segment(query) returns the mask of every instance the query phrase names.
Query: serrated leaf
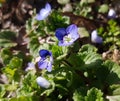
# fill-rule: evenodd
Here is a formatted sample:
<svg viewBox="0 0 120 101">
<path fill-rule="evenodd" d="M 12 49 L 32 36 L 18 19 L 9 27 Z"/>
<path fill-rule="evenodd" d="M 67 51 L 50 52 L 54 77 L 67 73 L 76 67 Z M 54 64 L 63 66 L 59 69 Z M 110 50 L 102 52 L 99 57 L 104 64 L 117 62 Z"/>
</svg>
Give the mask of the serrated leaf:
<svg viewBox="0 0 120 101">
<path fill-rule="evenodd" d="M 80 52 L 90 53 L 97 52 L 97 48 L 92 45 L 88 44 L 84 45 L 83 45 L 80 50 Z"/>
<path fill-rule="evenodd" d="M 118 83 L 120 80 L 120 66 L 117 64 L 109 60 L 107 60 L 104 64 L 105 67 L 106 65 L 106 69 L 107 68 L 109 72 L 106 78 L 106 82 L 109 84 L 111 84 Z"/>
<path fill-rule="evenodd" d="M 90 88 L 92 89 L 88 90 L 87 95 L 85 98 L 85 101 L 104 101 L 102 95 L 103 97 L 103 93 L 101 92 L 102 91 L 96 88 Z"/>
<path fill-rule="evenodd" d="M 85 53 L 86 57 L 85 55 L 83 59 L 85 63 L 86 64 L 88 64 L 86 65 L 94 63 L 98 61 L 99 64 L 99 59 L 101 63 L 101 58 L 102 60 L 101 56 L 93 52 L 93 53 L 88 54 L 86 55 Z M 97 64 L 96 65 L 97 67 Z"/>
<path fill-rule="evenodd" d="M 0 47 L 13 47 L 17 45 L 17 43 L 15 42 L 17 34 L 13 32 L 9 31 L 1 31 L 0 34 Z"/>
<path fill-rule="evenodd" d="M 84 99 L 86 93 L 86 89 L 81 87 L 81 88 L 75 90 L 75 92 L 73 94 L 73 100 L 76 101 L 85 101 L 85 97 Z"/>
<path fill-rule="evenodd" d="M 80 55 L 81 59 L 84 63 L 83 68 L 96 68 L 101 66 L 102 60 L 101 56 L 95 52 L 98 50 L 93 46 L 91 45 L 84 45 L 80 50 L 80 52 L 78 54 Z"/>
</svg>

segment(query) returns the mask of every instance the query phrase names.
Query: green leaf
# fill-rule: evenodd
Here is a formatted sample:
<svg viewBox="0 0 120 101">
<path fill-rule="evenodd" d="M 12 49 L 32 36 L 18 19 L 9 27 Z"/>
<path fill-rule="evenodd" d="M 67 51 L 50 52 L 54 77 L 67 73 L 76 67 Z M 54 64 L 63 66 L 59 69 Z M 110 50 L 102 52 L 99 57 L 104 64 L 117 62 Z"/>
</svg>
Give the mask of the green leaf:
<svg viewBox="0 0 120 101">
<path fill-rule="evenodd" d="M 84 53 L 82 52 L 89 53 L 97 52 L 97 48 L 92 45 L 88 44 L 84 45 L 83 45 L 80 50 L 80 52 L 81 52 Z"/>
<path fill-rule="evenodd" d="M 0 83 L 0 98 L 3 98 L 4 94 L 5 96 L 6 91 L 4 85 L 1 85 Z"/>
<path fill-rule="evenodd" d="M 96 1 L 94 0 L 81 0 L 82 3 L 94 3 Z"/>
<path fill-rule="evenodd" d="M 101 56 L 95 52 L 98 50 L 93 46 L 91 45 L 86 45 L 82 46 L 82 47 L 79 52 L 78 54 L 80 55 L 81 59 L 84 63 L 85 64 L 81 67 L 86 68 L 96 68 L 101 66 L 102 60 Z"/>
<path fill-rule="evenodd" d="M 70 2 L 70 0 L 57 0 L 58 3 L 61 4 L 65 5 L 66 4 Z"/>
<path fill-rule="evenodd" d="M 109 8 L 107 4 L 102 4 L 104 5 L 101 5 L 98 11 L 98 12 L 103 13 L 107 13 Z"/>
<path fill-rule="evenodd" d="M 57 11 L 53 11 L 52 13 L 48 18 L 49 23 L 46 23 L 46 25 L 48 29 L 48 30 L 53 31 L 54 31 L 58 28 L 62 28 L 67 27 L 70 22 L 68 17 L 64 17 Z"/>
<path fill-rule="evenodd" d="M 75 90 L 75 92 L 73 94 L 73 100 L 76 101 L 85 101 L 86 88 L 82 87 L 80 88 Z"/>
<path fill-rule="evenodd" d="M 78 33 L 79 33 L 81 38 L 86 37 L 90 36 L 89 35 L 88 31 L 85 29 L 87 28 L 81 27 L 79 28 L 78 29 Z"/>
<path fill-rule="evenodd" d="M 58 57 L 58 56 L 62 55 L 63 51 L 62 53 L 62 47 L 60 47 L 57 45 L 53 45 L 52 48 L 52 53 L 54 57 Z"/>
<path fill-rule="evenodd" d="M 10 75 L 10 77 L 13 77 L 16 71 L 16 69 L 10 69 L 11 67 L 6 66 L 6 67 L 1 70 L 7 75 Z"/>
<path fill-rule="evenodd" d="M 100 68 L 97 69 L 96 73 L 96 77 L 98 81 L 98 84 L 96 83 L 98 87 L 99 84 L 101 88 L 102 86 L 102 88 L 107 86 L 106 85 L 109 87 L 111 85 L 119 83 L 120 79 L 120 66 L 113 62 L 109 60 L 108 60 L 104 62 L 103 62 Z"/>
<path fill-rule="evenodd" d="M 27 47 L 30 49 L 30 54 L 34 56 L 38 56 L 38 55 L 40 44 L 38 40 L 38 37 L 34 37 L 30 38 L 30 41 Z"/>
<path fill-rule="evenodd" d="M 9 101 L 39 101 L 39 97 L 37 96 L 19 96 L 21 97 L 13 98 L 9 99 Z"/>
<path fill-rule="evenodd" d="M 3 64 L 7 65 L 11 59 L 12 57 L 11 53 L 12 55 L 12 53 L 9 48 L 3 48 L 2 50 L 1 48 L 0 54 Z"/>
<path fill-rule="evenodd" d="M 6 92 L 7 91 L 13 91 L 17 90 L 18 84 L 16 83 L 11 83 L 13 84 L 9 84 L 5 85 Z"/>
<path fill-rule="evenodd" d="M 120 95 L 115 95 L 117 96 L 107 96 L 106 98 L 110 101 L 120 101 Z"/>
<path fill-rule="evenodd" d="M 3 72 L 8 76 L 9 80 L 15 79 L 13 80 L 18 81 L 20 80 L 20 76 L 22 64 L 22 60 L 16 57 L 14 57 L 10 60 L 9 64 L 8 64 L 3 68 L 2 69 Z"/>
<path fill-rule="evenodd" d="M 46 43 L 42 44 L 44 43 L 41 44 L 39 41 L 37 36 L 33 37 L 31 37 L 30 40 L 29 44 L 27 45 L 29 46 L 27 46 L 30 51 L 30 54 L 34 57 L 40 56 L 39 55 L 39 50 L 42 49 L 49 49 L 49 47 L 50 45 Z"/>
<path fill-rule="evenodd" d="M 110 86 L 110 90 L 112 91 L 112 95 L 120 95 L 120 84 L 114 84 Z"/>
<path fill-rule="evenodd" d="M 108 70 L 109 71 L 107 77 L 106 76 L 106 81 L 108 84 L 112 84 L 117 83 L 120 81 L 120 66 L 117 64 L 109 60 L 107 60 L 107 62 L 106 60 L 104 64 L 103 64 Z"/>
<path fill-rule="evenodd" d="M 10 60 L 9 67 L 12 69 L 18 68 L 17 69 L 21 67 L 22 67 L 22 59 L 21 59 L 17 57 L 14 57 Z"/>
<path fill-rule="evenodd" d="M 0 34 L 0 47 L 13 47 L 17 45 L 16 41 L 15 43 L 16 37 L 16 33 L 9 31 L 1 31 Z"/>
<path fill-rule="evenodd" d="M 90 88 L 92 89 L 88 90 L 87 95 L 85 98 L 85 101 L 104 101 L 102 95 L 103 97 L 103 93 L 101 92 L 102 91 L 96 88 Z"/>
</svg>

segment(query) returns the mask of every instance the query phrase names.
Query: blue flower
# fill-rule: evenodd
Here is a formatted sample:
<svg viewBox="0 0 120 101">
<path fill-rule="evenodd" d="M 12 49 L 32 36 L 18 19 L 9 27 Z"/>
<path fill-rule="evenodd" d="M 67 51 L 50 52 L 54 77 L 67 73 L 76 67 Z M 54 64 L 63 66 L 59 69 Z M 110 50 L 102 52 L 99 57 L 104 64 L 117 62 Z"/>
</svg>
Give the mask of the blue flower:
<svg viewBox="0 0 120 101">
<path fill-rule="evenodd" d="M 67 29 L 63 28 L 59 28 L 55 31 L 55 35 L 59 41 L 58 45 L 61 46 L 68 46 L 74 43 L 74 41 L 76 41 L 79 37 L 77 26 L 74 24 L 71 25 L 66 28 Z"/>
<path fill-rule="evenodd" d="M 25 71 L 34 70 L 35 70 L 35 64 L 33 62 L 29 62 L 27 67 L 26 67 Z"/>
<path fill-rule="evenodd" d="M 103 41 L 102 37 L 98 36 L 98 34 L 96 30 L 93 30 L 91 34 L 91 41 L 94 43 L 102 43 Z"/>
<path fill-rule="evenodd" d="M 41 58 L 38 63 L 39 70 L 40 69 L 47 69 L 48 72 L 51 72 L 52 70 L 52 66 L 53 60 L 52 53 L 47 50 L 43 49 L 39 51 L 39 54 Z"/>
<path fill-rule="evenodd" d="M 39 20 L 43 20 L 49 15 L 51 11 L 51 7 L 49 3 L 48 2 L 45 6 L 45 8 L 42 8 L 38 14 L 36 15 L 36 19 Z"/>
<path fill-rule="evenodd" d="M 50 82 L 41 76 L 40 76 L 38 77 L 37 77 L 36 81 L 39 86 L 45 88 L 49 88 L 50 86 Z"/>
<path fill-rule="evenodd" d="M 112 19 L 116 18 L 116 14 L 115 10 L 111 8 L 108 13 L 108 18 L 114 18 Z"/>
</svg>

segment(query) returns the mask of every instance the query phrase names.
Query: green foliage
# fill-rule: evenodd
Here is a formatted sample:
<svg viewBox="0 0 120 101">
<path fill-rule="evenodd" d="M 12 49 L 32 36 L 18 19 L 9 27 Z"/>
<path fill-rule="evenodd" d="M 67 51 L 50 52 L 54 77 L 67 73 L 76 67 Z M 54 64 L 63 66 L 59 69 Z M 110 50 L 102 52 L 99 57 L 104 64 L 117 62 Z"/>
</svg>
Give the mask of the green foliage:
<svg viewBox="0 0 120 101">
<path fill-rule="evenodd" d="M 79 29 L 78 27 L 78 31 L 79 33 L 81 38 L 85 37 L 89 37 L 89 33 L 88 32 L 84 27 L 80 27 Z"/>
<path fill-rule="evenodd" d="M 96 88 L 90 88 L 92 89 L 88 90 L 87 95 L 85 98 L 85 101 L 104 101 L 102 95 L 103 97 L 103 93 L 101 92 L 102 91 Z"/>
<path fill-rule="evenodd" d="M 62 28 L 67 27 L 70 22 L 68 17 L 62 16 L 59 12 L 55 11 L 53 12 L 52 13 L 50 17 L 49 15 L 48 22 L 50 22 L 46 24 L 48 27 L 47 26 L 48 30 L 53 31 L 54 31 L 58 28 Z"/>
<path fill-rule="evenodd" d="M 29 40 L 28 41 L 27 47 L 30 51 L 30 55 L 31 53 L 34 57 L 38 56 L 38 53 L 40 49 L 50 49 L 51 45 L 51 44 L 46 42 L 48 37 L 52 40 L 53 40 L 53 43 L 52 44 L 56 43 L 54 42 L 55 38 L 54 40 L 55 35 L 54 37 L 54 32 L 52 31 L 54 31 L 58 28 L 62 27 L 62 28 L 67 26 L 69 23 L 69 19 L 66 17 L 64 17 L 59 13 L 57 11 L 53 11 L 51 15 L 50 14 L 49 18 L 43 21 L 37 21 L 35 18 L 31 19 L 28 20 L 26 25 L 26 29 L 28 36 Z"/>
<path fill-rule="evenodd" d="M 110 101 L 119 101 L 120 99 L 120 95 L 115 95 L 117 96 L 107 96 L 107 99 Z"/>
<path fill-rule="evenodd" d="M 56 1 L 60 4 L 64 4 L 62 5 L 69 3 L 71 1 L 69 0 L 58 0 Z"/>
<path fill-rule="evenodd" d="M 20 76 L 21 74 L 20 70 L 22 66 L 22 60 L 21 59 L 17 57 L 13 57 L 9 62 L 10 63 L 6 65 L 2 70 L 8 77 L 10 82 L 11 80 L 12 82 L 12 79 L 16 81 L 19 81 L 20 80 Z"/>
<path fill-rule="evenodd" d="M 76 41 L 71 46 L 63 47 L 58 46 L 58 42 L 56 37 L 54 33 L 57 28 L 66 28 L 70 23 L 69 18 L 62 16 L 59 11 L 53 10 L 49 16 L 49 17 L 42 21 L 38 21 L 33 17 L 29 19 L 26 23 L 26 33 L 27 33 L 25 38 L 26 46 L 24 46 L 28 49 L 25 53 L 21 50 L 23 49 L 17 50 L 17 34 L 10 31 L 1 31 L 0 34 L 0 61 L 3 66 L 1 69 L 1 73 L 6 77 L 0 76 L 0 101 L 73 101 L 105 101 L 107 98 L 111 101 L 119 101 L 120 97 L 120 66 L 117 64 L 109 60 L 103 60 L 98 48 L 97 49 L 97 44 L 92 45 L 88 44 L 81 44 L 81 38 L 86 37 L 91 37 L 86 29 L 87 28 L 78 28 L 79 33 L 81 37 Z M 120 42 L 119 38 L 120 34 L 120 30 L 118 24 L 113 20 L 109 20 L 108 23 L 107 31 L 102 27 L 98 29 L 100 36 L 102 36 L 104 41 L 102 44 L 108 46 L 109 44 L 113 46 L 120 46 Z M 54 61 L 52 65 L 52 71 L 48 73 L 46 69 L 42 70 L 38 69 L 38 58 L 40 49 L 46 49 L 52 52 L 53 57 Z M 75 13 L 82 16 L 91 18 L 92 16 L 90 15 L 92 11 L 90 4 L 96 2 L 93 0 L 81 0 L 79 4 L 75 8 Z M 35 78 L 41 76 L 48 80 L 50 84 L 50 88 L 41 88 L 37 83 Z M 108 7 L 107 5 L 101 5 L 99 10 L 100 14 L 101 12 L 106 14 Z M 32 62 L 35 66 L 33 70 L 25 71 L 26 67 L 28 66 L 28 62 Z M 5 77 L 7 78 L 7 82 L 5 82 Z M 100 43 L 98 46 L 102 46 Z"/>
<path fill-rule="evenodd" d="M 89 5 L 89 2 L 90 0 L 89 1 L 87 0 L 85 1 L 85 0 L 80 1 L 79 3 L 76 4 L 75 11 L 74 12 L 76 15 L 80 15 L 88 18 L 92 18 L 91 14 L 90 14 L 92 10 L 91 6 Z M 88 1 L 88 2 L 87 1 Z"/>
<path fill-rule="evenodd" d="M 4 97 L 2 96 L 4 96 L 6 91 L 5 90 L 4 86 L 0 84 L 0 99 Z"/>
<path fill-rule="evenodd" d="M 109 20 L 108 23 L 107 31 L 105 33 L 105 29 L 103 28 L 98 29 L 98 31 L 101 37 L 102 35 L 104 42 L 104 44 L 108 46 L 112 49 L 115 48 L 119 48 L 120 44 L 120 38 L 119 40 L 120 32 L 120 28 L 115 20 Z"/>
<path fill-rule="evenodd" d="M 16 37 L 17 34 L 13 32 L 9 31 L 1 31 L 0 34 L 0 47 L 13 47 L 17 45 L 16 41 L 15 43 Z"/>
<path fill-rule="evenodd" d="M 106 4 L 104 4 L 100 6 L 98 12 L 103 13 L 107 13 L 109 9 L 108 5 Z"/>
<path fill-rule="evenodd" d="M 0 51 L 0 55 L 2 59 L 2 61 L 4 64 L 8 64 L 10 60 L 12 57 L 11 53 L 12 55 L 12 53 L 9 48 L 4 48 Z"/>
<path fill-rule="evenodd" d="M 76 101 L 85 101 L 85 97 L 87 90 L 88 89 L 82 87 L 77 89 L 76 89 L 74 93 L 73 94 L 73 100 Z"/>
</svg>

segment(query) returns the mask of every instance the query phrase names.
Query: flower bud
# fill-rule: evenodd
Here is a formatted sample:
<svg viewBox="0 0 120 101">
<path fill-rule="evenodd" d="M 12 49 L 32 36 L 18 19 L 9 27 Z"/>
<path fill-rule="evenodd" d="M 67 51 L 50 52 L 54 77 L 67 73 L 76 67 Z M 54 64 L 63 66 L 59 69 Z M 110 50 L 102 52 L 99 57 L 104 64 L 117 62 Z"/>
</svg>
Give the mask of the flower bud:
<svg viewBox="0 0 120 101">
<path fill-rule="evenodd" d="M 45 78 L 44 78 L 40 76 L 36 79 L 36 80 L 39 86 L 43 88 L 49 88 L 50 86 L 49 80 L 48 82 Z"/>
</svg>

